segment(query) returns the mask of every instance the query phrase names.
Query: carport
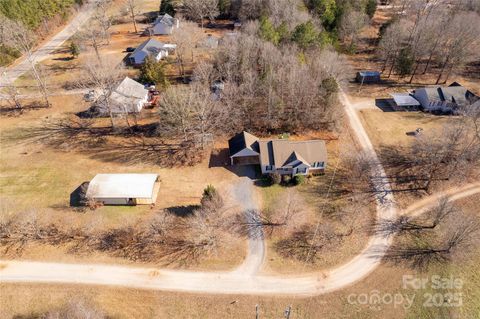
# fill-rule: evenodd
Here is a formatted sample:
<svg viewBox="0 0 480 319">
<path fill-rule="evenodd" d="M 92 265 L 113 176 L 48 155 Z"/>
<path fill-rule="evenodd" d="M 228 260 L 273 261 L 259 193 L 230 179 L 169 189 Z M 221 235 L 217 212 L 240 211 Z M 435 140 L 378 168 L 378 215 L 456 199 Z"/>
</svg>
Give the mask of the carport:
<svg viewBox="0 0 480 319">
<path fill-rule="evenodd" d="M 393 94 L 389 94 L 392 96 L 393 100 L 392 106 L 395 111 L 406 111 L 417 110 L 420 106 L 420 102 L 414 98 L 414 97 L 407 93 L 391 93 Z"/>
</svg>

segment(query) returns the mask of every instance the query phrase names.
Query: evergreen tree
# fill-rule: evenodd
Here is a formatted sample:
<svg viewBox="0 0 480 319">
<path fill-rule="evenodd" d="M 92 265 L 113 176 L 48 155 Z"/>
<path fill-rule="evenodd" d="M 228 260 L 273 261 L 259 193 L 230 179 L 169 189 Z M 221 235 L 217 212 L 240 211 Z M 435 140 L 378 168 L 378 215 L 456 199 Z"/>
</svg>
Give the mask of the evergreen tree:
<svg viewBox="0 0 480 319">
<path fill-rule="evenodd" d="M 371 18 L 373 17 L 376 11 L 377 7 L 377 1 L 375 0 L 368 0 L 365 7 L 365 13 Z"/>
<path fill-rule="evenodd" d="M 414 62 L 414 57 L 412 53 L 412 51 L 410 47 L 406 47 L 401 49 L 398 55 L 396 62 L 396 71 L 397 71 L 399 75 L 404 76 L 411 74 Z"/>
<path fill-rule="evenodd" d="M 300 48 L 305 49 L 312 47 L 319 44 L 320 33 L 316 29 L 314 25 L 311 21 L 306 22 L 295 27 L 294 31 L 291 38 Z"/>
<path fill-rule="evenodd" d="M 265 40 L 271 42 L 276 45 L 280 42 L 280 37 L 277 31 L 274 27 L 269 18 L 265 16 L 260 17 L 260 29 L 259 27 L 260 36 Z"/>
<path fill-rule="evenodd" d="M 140 81 L 144 83 L 153 83 L 157 86 L 164 87 L 162 88 L 168 87 L 169 83 L 167 78 L 165 72 L 166 63 L 162 62 L 157 62 L 153 57 L 146 57 L 145 61 L 140 70 Z"/>
<path fill-rule="evenodd" d="M 174 15 L 175 17 L 175 9 L 172 3 L 172 0 L 162 0 L 160 5 L 159 12 L 161 14 L 168 14 L 173 17 Z"/>
<path fill-rule="evenodd" d="M 72 41 L 69 47 L 69 49 L 73 59 L 77 58 L 78 57 L 80 53 L 80 49 L 77 43 L 73 41 Z"/>
</svg>

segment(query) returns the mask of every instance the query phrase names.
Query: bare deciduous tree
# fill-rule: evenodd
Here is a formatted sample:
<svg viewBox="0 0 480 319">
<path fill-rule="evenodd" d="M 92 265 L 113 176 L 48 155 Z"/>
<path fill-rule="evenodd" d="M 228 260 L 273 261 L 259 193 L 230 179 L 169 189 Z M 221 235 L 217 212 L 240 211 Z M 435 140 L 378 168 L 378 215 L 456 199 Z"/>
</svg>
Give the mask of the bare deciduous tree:
<svg viewBox="0 0 480 319">
<path fill-rule="evenodd" d="M 20 93 L 18 89 L 15 85 L 14 83 L 11 83 L 4 86 L 4 91 L 7 97 L 7 101 L 9 102 L 11 106 L 17 110 L 21 110 L 22 109 L 22 105 L 20 95 Z"/>
<path fill-rule="evenodd" d="M 340 35 L 344 41 L 349 41 L 349 47 L 352 51 L 357 41 L 358 36 L 362 30 L 367 24 L 369 20 L 367 15 L 362 12 L 352 10 L 344 15 L 341 21 L 340 28 Z"/>
<path fill-rule="evenodd" d="M 42 95 L 47 107 L 51 107 L 47 85 L 47 80 L 41 69 L 37 64 L 33 51 L 35 43 L 35 37 L 33 33 L 24 26 L 21 22 L 17 21 L 11 20 L 0 14 L 0 27 L 3 31 L 2 32 L 5 36 L 5 44 L 21 52 L 29 64 L 33 76 Z"/>
<path fill-rule="evenodd" d="M 219 14 L 218 5 L 218 0 L 188 0 L 184 2 L 184 7 L 186 16 L 192 20 L 200 22 L 202 29 L 203 27 L 203 18 L 207 17 L 211 22 Z"/>
<path fill-rule="evenodd" d="M 168 89 L 165 93 L 160 104 L 160 122 L 159 129 L 161 134 L 181 137 L 184 142 L 193 142 L 195 138 L 199 136 L 203 139 L 207 134 L 214 134 L 217 132 L 222 132 L 227 123 L 228 112 L 221 105 L 217 100 L 213 99 L 210 87 L 199 84 L 193 84 L 188 87 L 173 87 Z"/>
<path fill-rule="evenodd" d="M 190 56 L 193 64 L 194 61 L 194 49 L 204 35 L 198 28 L 195 23 L 185 21 L 181 25 L 172 35 L 172 41 L 176 44 L 175 53 L 180 75 L 186 80 L 186 64 Z"/>
<path fill-rule="evenodd" d="M 92 303 L 80 298 L 75 298 L 69 302 L 58 310 L 49 311 L 45 316 L 46 319 L 104 319 L 108 317 L 101 311 Z"/>
<path fill-rule="evenodd" d="M 108 13 L 108 9 L 112 1 L 113 0 L 101 0 L 97 2 L 97 7 L 94 15 L 93 18 L 99 26 L 103 32 L 103 36 L 106 41 L 106 45 L 110 43 L 110 29 L 112 26 L 112 19 L 109 15 Z"/>
<path fill-rule="evenodd" d="M 131 19 L 132 23 L 134 27 L 135 33 L 138 33 L 137 24 L 137 18 L 140 13 L 139 4 L 138 5 L 138 0 L 126 0 L 125 2 L 127 11 Z"/>
<path fill-rule="evenodd" d="M 114 115 L 112 111 L 110 96 L 120 81 L 122 74 L 121 68 L 114 61 L 108 60 L 102 61 L 92 59 L 85 61 L 82 67 L 82 73 L 79 79 L 77 79 L 77 85 L 82 88 L 93 89 L 98 93 L 98 97 L 96 101 L 99 107 L 108 112 L 110 116 L 111 124 L 112 128 L 115 127 Z"/>
</svg>

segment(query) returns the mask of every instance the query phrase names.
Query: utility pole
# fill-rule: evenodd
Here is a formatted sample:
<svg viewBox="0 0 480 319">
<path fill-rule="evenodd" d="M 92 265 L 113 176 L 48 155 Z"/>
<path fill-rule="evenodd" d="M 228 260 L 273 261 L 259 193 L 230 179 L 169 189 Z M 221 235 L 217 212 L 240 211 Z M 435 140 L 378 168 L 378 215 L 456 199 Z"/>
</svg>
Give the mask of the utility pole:
<svg viewBox="0 0 480 319">
<path fill-rule="evenodd" d="M 256 317 L 254 318 L 259 319 L 259 305 L 257 303 L 256 307 L 255 305 Z"/>
</svg>

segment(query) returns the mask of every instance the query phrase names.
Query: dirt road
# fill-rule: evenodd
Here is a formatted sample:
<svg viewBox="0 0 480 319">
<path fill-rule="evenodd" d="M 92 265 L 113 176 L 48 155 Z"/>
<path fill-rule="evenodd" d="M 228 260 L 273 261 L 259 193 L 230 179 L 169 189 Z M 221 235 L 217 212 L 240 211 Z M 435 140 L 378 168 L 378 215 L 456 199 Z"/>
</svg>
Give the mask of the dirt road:
<svg viewBox="0 0 480 319">
<path fill-rule="evenodd" d="M 371 237 L 365 249 L 349 262 L 327 272 L 288 276 L 271 276 L 258 274 L 264 260 L 265 248 L 262 237 L 252 236 L 249 240 L 248 256 L 245 261 L 238 269 L 231 272 L 203 272 L 167 270 L 163 269 L 90 264 L 72 264 L 19 261 L 0 261 L 0 282 L 29 282 L 95 284 L 122 286 L 135 288 L 224 294 L 316 295 L 340 289 L 359 281 L 373 271 L 379 264 L 392 239 L 378 234 Z M 394 218 L 397 213 L 393 197 L 383 168 L 355 110 L 355 106 L 351 104 L 346 95 L 342 93 L 341 99 L 351 126 L 363 150 L 373 158 L 372 173 L 376 180 L 384 180 L 374 186 L 377 193 L 377 218 Z M 480 185 L 477 183 L 426 198 L 405 211 L 411 214 L 425 211 L 428 207 L 432 207 L 440 197 L 445 196 L 451 200 L 457 200 L 480 192 Z M 244 209 L 257 209 L 258 205 L 254 197 L 254 190 L 251 180 L 243 177 L 233 189 L 233 194 L 237 201 L 241 202 Z"/>
<path fill-rule="evenodd" d="M 375 266 L 376 262 L 375 258 L 370 258 L 368 250 L 375 245 L 376 240 L 372 239 L 367 249 L 349 263 L 333 270 L 327 274 L 308 274 L 301 276 L 279 276 L 253 275 L 235 272 L 199 272 L 164 270 L 160 269 L 92 264 L 73 264 L 18 261 L 0 261 L 0 282 L 60 283 L 109 285 L 158 290 L 227 294 L 292 295 L 317 295 L 342 288 L 356 281 Z M 445 196 L 453 201 L 480 193 L 480 186 L 472 184 L 455 192 L 447 192 L 438 195 Z M 416 205 L 417 211 L 422 211 L 435 205 L 438 194 L 425 199 L 423 207 Z M 371 263 L 365 260 L 372 259 Z"/>
</svg>

